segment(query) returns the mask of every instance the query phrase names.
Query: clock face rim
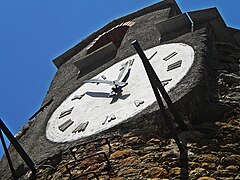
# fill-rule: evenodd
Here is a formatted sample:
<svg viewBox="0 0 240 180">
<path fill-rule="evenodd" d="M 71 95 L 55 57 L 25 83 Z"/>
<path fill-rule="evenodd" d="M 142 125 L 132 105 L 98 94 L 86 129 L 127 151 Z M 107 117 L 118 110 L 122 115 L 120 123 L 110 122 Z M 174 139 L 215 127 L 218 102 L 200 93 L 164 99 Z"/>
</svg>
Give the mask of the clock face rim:
<svg viewBox="0 0 240 180">
<path fill-rule="evenodd" d="M 99 129 L 95 129 L 88 133 L 80 132 L 82 133 L 74 133 L 74 138 L 71 133 L 73 128 L 67 129 L 66 131 L 60 132 L 58 126 L 73 116 L 65 115 L 67 117 L 59 118 L 60 111 L 66 110 L 70 107 L 64 104 L 65 101 L 73 102 L 82 101 L 81 99 L 72 101 L 71 100 L 79 89 L 86 86 L 87 90 L 92 85 L 98 88 L 94 90 L 101 90 L 106 92 L 108 88 L 108 92 L 111 90 L 109 85 L 84 84 L 73 92 L 54 110 L 49 119 L 46 128 L 46 136 L 48 140 L 59 143 L 75 141 L 75 140 L 97 134 L 103 131 L 115 126 L 120 123 L 123 122 L 139 113 L 148 107 L 155 102 L 155 98 L 153 94 L 152 98 L 151 103 L 146 104 L 146 102 L 142 103 L 144 104 L 139 106 L 142 108 L 135 108 L 133 112 L 121 120 L 114 120 L 110 123 L 106 123 L 106 125 Z M 180 43 L 172 43 L 168 44 L 165 44 L 153 47 L 148 49 L 144 51 L 149 59 L 153 54 L 153 56 L 150 60 L 151 64 L 155 60 L 156 62 L 160 61 L 155 58 L 159 58 L 158 51 L 155 56 L 154 54 L 159 47 L 164 49 L 165 48 L 170 48 L 171 46 L 175 46 L 175 51 L 181 51 L 181 48 L 188 50 L 189 58 L 191 62 L 188 67 L 184 69 L 185 66 L 179 68 L 184 71 L 184 75 L 175 83 L 173 79 L 167 86 L 166 84 L 166 89 L 168 92 L 176 86 L 187 73 L 191 67 L 193 63 L 194 59 L 194 51 L 192 47 L 186 44 Z M 142 64 L 142 63 L 137 54 L 135 54 L 118 62 L 113 65 L 97 75 L 93 78 L 98 78 L 107 71 L 115 66 L 115 70 L 120 68 L 123 63 L 131 59 L 135 59 L 131 71 L 129 79 L 129 83 L 124 89 L 123 87 L 123 92 L 128 92 L 127 90 L 131 85 L 131 73 L 133 74 L 136 62 Z M 174 59 L 178 60 L 177 56 L 173 56 L 168 60 L 166 60 L 164 68 L 168 68 L 166 67 L 173 63 L 171 63 L 171 59 Z M 52 125 L 51 120 L 53 118 L 60 122 L 56 125 Z M 166 57 L 171 54 L 169 52 L 163 55 L 161 53 L 161 58 Z M 95 112 L 89 111 L 86 116 L 90 116 Z M 104 122 L 106 118 L 101 118 L 101 122 L 100 124 Z M 85 95 L 81 98 L 85 99 L 87 95 Z M 169 71 L 170 74 L 176 70 Z M 161 77 L 161 75 L 159 75 L 159 71 L 155 72 Z M 59 134 L 65 137 L 58 137 Z M 107 77 L 109 77 L 109 73 L 106 73 Z M 55 130 L 58 134 L 53 134 Z M 169 51 L 173 51 L 172 47 Z M 111 73 L 116 76 L 116 73 Z M 148 81 L 148 86 L 151 85 Z M 74 114 L 75 107 L 72 113 Z M 152 67 L 157 70 L 155 66 Z M 160 78 L 161 81 L 165 79 Z M 58 111 L 59 108 L 63 110 Z M 150 91 L 152 92 L 151 87 L 150 87 Z M 142 71 L 144 70 L 142 65 Z M 120 119 L 117 116 L 116 119 Z M 109 112 L 108 116 L 110 116 Z M 105 117 L 107 116 L 106 113 Z M 173 86 L 168 86 L 171 85 Z M 132 104 L 133 106 L 133 101 Z"/>
</svg>

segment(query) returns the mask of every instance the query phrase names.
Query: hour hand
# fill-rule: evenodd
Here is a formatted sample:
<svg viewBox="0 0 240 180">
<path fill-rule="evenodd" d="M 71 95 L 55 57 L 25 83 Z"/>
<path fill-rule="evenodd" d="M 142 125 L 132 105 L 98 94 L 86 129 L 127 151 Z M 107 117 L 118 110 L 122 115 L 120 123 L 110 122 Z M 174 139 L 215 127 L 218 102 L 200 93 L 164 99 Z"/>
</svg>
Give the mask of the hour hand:
<svg viewBox="0 0 240 180">
<path fill-rule="evenodd" d="M 84 83 L 97 83 L 97 84 L 101 83 L 105 84 L 114 85 L 114 82 L 113 81 L 98 79 L 91 79 L 89 80 L 85 80 Z"/>
<path fill-rule="evenodd" d="M 122 69 L 121 67 L 120 72 L 118 76 L 117 81 L 120 81 L 125 82 L 127 80 L 130 73 L 131 67 L 133 65 L 134 59 L 132 59 L 126 62 L 127 63 L 122 64 Z M 124 78 L 123 76 L 124 74 Z"/>
</svg>

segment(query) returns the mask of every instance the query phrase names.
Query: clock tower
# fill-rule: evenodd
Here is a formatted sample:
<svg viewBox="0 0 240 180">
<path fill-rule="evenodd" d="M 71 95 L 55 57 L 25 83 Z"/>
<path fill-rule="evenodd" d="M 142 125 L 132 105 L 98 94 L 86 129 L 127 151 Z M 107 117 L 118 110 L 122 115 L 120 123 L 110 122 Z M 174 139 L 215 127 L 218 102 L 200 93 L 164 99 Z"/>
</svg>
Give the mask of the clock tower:
<svg viewBox="0 0 240 180">
<path fill-rule="evenodd" d="M 215 103 L 212 99 L 217 91 L 216 74 L 214 70 L 216 51 L 215 46 L 216 42 L 233 44 L 235 46 L 240 46 L 239 31 L 235 31 L 226 26 L 216 8 L 190 12 L 183 14 L 174 0 L 166 0 L 112 21 L 53 60 L 57 70 L 41 108 L 30 121 L 28 129 L 18 135 L 19 141 L 36 164 L 48 163 L 55 167 L 54 171 L 46 170 L 39 172 L 38 177 L 43 179 L 47 177 L 54 178 L 58 168 L 59 179 L 70 176 L 66 172 L 72 172 L 68 167 L 67 163 L 71 162 L 70 154 L 74 148 L 84 144 L 85 150 L 81 159 L 93 154 L 93 150 L 85 145 L 98 139 L 104 138 L 119 144 L 118 148 L 114 146 L 113 151 L 121 147 L 129 149 L 121 143 L 129 140 L 123 140 L 133 134 L 140 137 L 165 137 L 169 132 L 164 122 L 146 73 L 140 58 L 131 44 L 136 39 L 142 47 L 144 52 L 171 99 L 174 105 L 186 124 L 190 127 L 220 117 L 226 110 L 226 106 Z M 27 177 L 27 170 L 24 164 L 12 147 L 8 148 L 14 160 L 15 169 L 20 169 L 20 176 Z M 1 162 L 1 172 L 6 179 L 10 173 L 3 173 L 9 171 L 5 158 Z M 139 144 L 134 147 L 136 151 L 141 148 L 143 142 L 139 140 Z M 123 175 L 111 174 L 107 177 L 126 177 Z M 141 174 L 133 176 L 142 179 L 148 176 Z M 61 171 L 62 162 L 66 162 L 66 169 Z M 109 153 L 110 162 L 114 163 L 110 158 L 116 158 L 117 154 L 111 156 Z M 179 130 L 178 124 L 174 124 L 175 129 Z M 90 172 L 85 169 L 84 173 Z M 125 155 L 129 153 L 126 149 Z M 101 171 L 98 176 L 102 176 Z M 75 160 L 79 158 L 74 156 Z"/>
</svg>

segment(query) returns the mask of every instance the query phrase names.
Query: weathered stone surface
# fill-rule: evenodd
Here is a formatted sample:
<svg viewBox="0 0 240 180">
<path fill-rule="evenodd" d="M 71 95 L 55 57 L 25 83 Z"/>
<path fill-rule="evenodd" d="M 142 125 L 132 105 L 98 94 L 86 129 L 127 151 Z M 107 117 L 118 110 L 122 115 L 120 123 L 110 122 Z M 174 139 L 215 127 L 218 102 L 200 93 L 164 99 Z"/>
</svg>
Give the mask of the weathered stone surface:
<svg viewBox="0 0 240 180">
<path fill-rule="evenodd" d="M 215 155 L 211 154 L 202 154 L 198 156 L 198 161 L 201 162 L 209 162 L 218 163 L 219 162 L 219 158 Z"/>
<path fill-rule="evenodd" d="M 201 166 L 200 163 L 196 162 L 189 162 L 188 165 L 189 163 L 189 168 L 192 169 L 192 170 Z"/>
<path fill-rule="evenodd" d="M 113 159 L 122 159 L 127 157 L 130 156 L 133 151 L 131 149 L 127 149 L 125 150 L 120 150 L 115 152 L 111 154 L 110 158 Z"/>
<path fill-rule="evenodd" d="M 238 75 L 237 75 L 233 73 L 227 74 L 221 73 L 219 76 L 219 78 L 221 82 L 223 81 L 229 86 L 233 86 L 231 85 L 238 84 L 239 86 L 240 78 Z"/>
<path fill-rule="evenodd" d="M 126 145 L 130 145 L 130 146 L 135 144 L 138 143 L 139 139 L 139 138 L 135 136 L 133 137 L 127 138 L 127 139 L 125 143 Z"/>
<path fill-rule="evenodd" d="M 201 167 L 207 170 L 216 170 L 216 163 L 203 162 L 201 165 Z"/>
<path fill-rule="evenodd" d="M 124 180 L 124 178 L 122 177 L 118 177 L 114 178 L 110 178 L 110 180 Z"/>
<path fill-rule="evenodd" d="M 235 173 L 239 172 L 239 166 L 233 165 L 229 165 L 231 166 L 227 166 L 225 169 L 231 172 L 237 172 Z"/>
<path fill-rule="evenodd" d="M 125 167 L 124 166 L 126 167 L 129 166 L 137 166 L 140 162 L 140 161 L 137 156 L 132 156 L 130 157 L 129 157 L 120 161 L 121 166 Z"/>
<path fill-rule="evenodd" d="M 181 168 L 180 167 L 177 167 L 170 169 L 169 174 L 171 176 L 180 175 L 181 171 Z"/>
<path fill-rule="evenodd" d="M 132 167 L 124 167 L 122 168 L 121 168 L 117 174 L 119 175 L 117 176 L 122 176 L 126 177 L 127 176 L 132 176 L 130 175 L 135 174 L 135 176 L 138 172 L 138 170 Z"/>
<path fill-rule="evenodd" d="M 191 170 L 189 174 L 190 178 L 196 179 L 203 176 L 206 176 L 210 173 L 208 171 L 202 168 L 197 168 L 193 170 Z"/>
<path fill-rule="evenodd" d="M 156 138 L 153 138 L 151 139 L 146 143 L 151 144 L 155 144 L 160 145 L 158 144 L 162 141 L 161 140 Z"/>
<path fill-rule="evenodd" d="M 234 179 L 235 176 L 236 178 L 237 174 L 227 170 L 222 170 L 220 171 L 216 171 L 210 176 L 212 177 L 220 179 L 221 178 L 225 178 L 225 179 L 229 178 Z"/>
<path fill-rule="evenodd" d="M 160 147 L 155 145 L 156 146 L 149 146 L 145 148 L 144 147 L 144 151 L 154 151 L 152 150 L 159 151 L 161 148 Z"/>
<path fill-rule="evenodd" d="M 217 180 L 215 178 L 207 177 L 202 177 L 198 178 L 198 180 Z"/>
<path fill-rule="evenodd" d="M 169 173 L 163 168 L 159 167 L 154 167 L 150 169 L 148 169 L 143 171 L 141 175 L 144 177 L 149 178 L 160 178 L 165 176 Z"/>
<path fill-rule="evenodd" d="M 223 166 L 234 165 L 238 165 L 239 167 L 240 163 L 240 155 L 229 155 L 231 156 L 223 157 L 221 160 L 221 164 L 225 165 Z"/>
<path fill-rule="evenodd" d="M 240 144 L 238 143 L 234 143 L 232 144 L 228 144 L 221 146 L 221 150 L 225 152 L 230 152 L 235 153 L 240 152 Z"/>
</svg>

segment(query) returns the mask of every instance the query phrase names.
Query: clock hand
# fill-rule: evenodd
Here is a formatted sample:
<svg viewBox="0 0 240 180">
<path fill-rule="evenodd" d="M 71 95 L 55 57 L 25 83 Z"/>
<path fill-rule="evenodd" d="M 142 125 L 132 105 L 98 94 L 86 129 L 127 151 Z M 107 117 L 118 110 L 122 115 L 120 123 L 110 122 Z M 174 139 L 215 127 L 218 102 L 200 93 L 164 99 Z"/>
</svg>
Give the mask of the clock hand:
<svg viewBox="0 0 240 180">
<path fill-rule="evenodd" d="M 90 80 L 86 80 L 83 82 L 88 83 L 95 83 L 100 84 L 98 83 L 108 84 L 114 86 L 118 88 L 118 87 L 122 87 L 121 88 L 127 85 L 127 83 L 125 82 L 121 82 L 117 80 L 115 81 L 104 80 L 98 79 L 92 79 Z"/>
<path fill-rule="evenodd" d="M 112 90 L 108 95 L 108 97 L 113 97 L 119 94 L 121 94 L 122 90 L 122 88 L 126 86 L 128 83 L 125 81 L 128 79 L 130 72 L 132 64 L 133 66 L 134 59 L 127 61 L 126 63 L 122 64 L 122 69 L 121 67 L 120 72 L 118 76 L 117 80 L 113 81 L 98 79 L 85 80 L 84 82 L 87 83 L 98 83 L 96 84 L 103 83 L 108 84 L 112 86 Z M 121 77 L 124 75 L 124 71 L 125 73 L 127 69 L 127 72 L 123 78 Z M 121 79 L 122 78 L 122 81 L 120 81 Z"/>
<path fill-rule="evenodd" d="M 124 73 L 127 67 L 129 62 L 127 60 L 127 62 L 123 64 L 121 70 L 120 68 L 120 72 L 116 81 L 120 81 L 120 80 Z"/>
<path fill-rule="evenodd" d="M 109 95 L 109 93 L 99 92 L 86 92 L 85 94 L 90 96 L 93 97 L 108 97 Z"/>
<path fill-rule="evenodd" d="M 122 95 L 121 93 L 121 96 L 116 95 L 112 97 L 112 99 L 110 103 L 111 104 L 112 104 L 118 101 L 118 99 L 126 100 L 124 99 L 126 99 L 131 95 L 129 94 Z"/>
<path fill-rule="evenodd" d="M 121 72 L 119 73 L 119 77 L 118 75 L 117 81 L 120 81 L 121 77 L 122 78 L 121 83 L 122 82 L 126 82 L 130 74 L 131 66 L 133 65 L 134 59 L 132 59 L 128 61 L 122 65 Z M 125 72 L 127 71 L 127 73 L 125 73 L 125 76 L 123 78 L 122 77 L 124 73 Z"/>
<path fill-rule="evenodd" d="M 85 83 L 98 83 L 96 84 L 101 83 L 112 85 L 114 85 L 114 81 L 105 80 L 99 79 L 92 79 L 83 81 Z"/>
<path fill-rule="evenodd" d="M 125 75 L 122 79 L 121 82 L 126 82 L 130 75 L 131 68 L 135 59 L 132 59 L 128 61 L 128 65 L 127 69 L 125 67 L 125 70 L 127 70 L 127 74 L 126 72 Z M 126 64 L 127 66 L 127 63 Z M 122 72 L 122 74 L 123 74 L 123 73 Z"/>
</svg>

